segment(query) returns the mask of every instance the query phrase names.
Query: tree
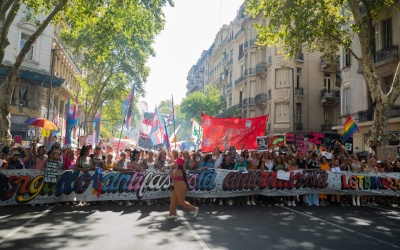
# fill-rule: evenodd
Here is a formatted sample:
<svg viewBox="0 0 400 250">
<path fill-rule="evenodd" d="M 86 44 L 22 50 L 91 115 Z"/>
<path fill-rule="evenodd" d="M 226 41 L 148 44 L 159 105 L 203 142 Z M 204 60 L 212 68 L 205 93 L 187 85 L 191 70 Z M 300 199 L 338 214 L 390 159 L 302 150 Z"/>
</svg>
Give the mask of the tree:
<svg viewBox="0 0 400 250">
<path fill-rule="evenodd" d="M 172 100 L 168 100 L 169 99 L 165 100 L 162 100 L 158 106 L 158 109 L 160 114 L 169 115 L 171 111 L 171 106 Z"/>
<path fill-rule="evenodd" d="M 194 118 L 197 122 L 201 122 L 200 112 L 202 112 L 212 116 L 216 115 L 221 109 L 224 103 L 224 98 L 220 94 L 218 89 L 216 86 L 206 85 L 205 93 L 197 91 L 192 93 L 186 98 L 182 100 L 180 107 L 184 120 L 189 121 Z"/>
<path fill-rule="evenodd" d="M 13 66 L 11 67 L 9 75 L 0 85 L 0 139 L 11 139 L 10 129 L 11 125 L 10 117 L 10 107 L 12 99 L 12 96 L 14 89 L 19 82 L 18 72 L 26 55 L 36 40 L 54 18 L 56 21 L 59 17 L 59 13 L 67 4 L 68 0 L 63 0 L 55 1 L 54 5 L 49 3 L 48 1 L 40 0 L 27 0 L 23 1 L 19 0 L 6 0 L 0 2 L 0 63 L 4 61 L 5 49 L 9 44 L 8 35 L 9 29 L 23 3 L 32 11 L 32 18 L 39 13 L 43 13 L 47 15 L 43 22 L 37 21 L 35 23 L 37 27 L 36 31 L 30 37 L 22 48 L 17 57 Z"/>
<path fill-rule="evenodd" d="M 119 102 L 120 98 L 126 96 L 131 89 L 131 85 L 135 82 L 135 96 L 144 95 L 143 84 L 149 75 L 150 69 L 144 65 L 150 56 L 155 55 L 151 46 L 157 34 L 163 29 L 165 22 L 162 9 L 167 2 L 173 5 L 172 1 L 165 0 L 161 1 L 154 0 L 129 1 L 129 0 L 109 2 L 100 9 L 98 14 L 89 19 L 79 20 L 73 19 L 68 22 L 68 29 L 63 30 L 61 37 L 68 45 L 76 49 L 85 51 L 85 58 L 81 65 L 90 72 L 86 78 L 87 86 L 86 97 L 89 103 L 87 111 L 89 118 L 93 118 L 99 108 L 105 103 Z M 84 10 L 69 9 L 73 12 L 80 12 Z"/>
<path fill-rule="evenodd" d="M 328 1 L 324 0 L 302 1 L 272 0 L 245 0 L 246 10 L 254 16 L 261 14 L 268 22 L 264 25 L 257 25 L 259 35 L 257 43 L 261 45 L 274 45 L 279 46 L 292 58 L 299 52 L 299 48 L 303 45 L 308 52 L 321 51 L 329 58 L 333 59 L 341 47 L 351 53 L 361 66 L 365 80 L 368 85 L 374 106 L 374 122 L 370 129 L 370 138 L 378 145 L 387 145 L 387 130 L 389 113 L 400 93 L 400 69 L 398 64 L 389 93 L 385 94 L 383 90 L 374 65 L 374 21 L 382 19 L 382 14 L 389 10 L 398 9 L 399 2 L 391 0 L 376 1 L 372 0 L 334 0 Z M 362 53 L 353 50 L 351 45 L 356 34 L 359 38 L 359 47 Z"/>
</svg>

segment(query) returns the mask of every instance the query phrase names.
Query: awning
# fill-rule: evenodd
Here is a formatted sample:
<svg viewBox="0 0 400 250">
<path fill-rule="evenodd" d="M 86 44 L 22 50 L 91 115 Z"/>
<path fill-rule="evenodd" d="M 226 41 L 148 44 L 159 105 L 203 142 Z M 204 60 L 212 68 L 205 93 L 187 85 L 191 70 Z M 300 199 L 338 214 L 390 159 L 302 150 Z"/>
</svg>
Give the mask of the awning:
<svg viewBox="0 0 400 250">
<path fill-rule="evenodd" d="M 32 81 L 36 83 L 41 85 L 43 83 L 44 86 L 50 86 L 51 78 L 51 76 L 47 74 L 41 73 L 35 71 L 31 71 L 23 69 L 19 69 L 19 75 L 20 79 L 27 81 Z M 60 78 L 53 76 L 52 86 L 55 87 L 60 87 L 65 80 L 65 79 Z M 0 68 L 0 77 L 4 77 L 8 75 L 10 70 L 7 68 Z"/>
</svg>

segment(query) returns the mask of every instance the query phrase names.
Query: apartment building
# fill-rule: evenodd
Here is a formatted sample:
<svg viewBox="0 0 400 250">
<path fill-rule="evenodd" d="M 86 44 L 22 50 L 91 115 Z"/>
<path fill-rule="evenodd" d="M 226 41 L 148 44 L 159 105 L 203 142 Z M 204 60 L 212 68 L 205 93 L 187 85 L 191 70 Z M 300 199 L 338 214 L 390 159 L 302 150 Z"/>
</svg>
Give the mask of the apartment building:
<svg viewBox="0 0 400 250">
<path fill-rule="evenodd" d="M 235 19 L 228 25 L 224 25 L 216 35 L 208 65 L 208 79 L 207 84 L 217 85 L 221 94 L 226 97 L 226 110 L 221 113 L 234 110 L 234 115 L 242 117 L 253 117 L 268 114 L 269 118 L 266 129 L 266 135 L 282 135 L 287 132 L 306 135 L 311 131 L 324 133 L 328 144 L 330 140 L 339 137 L 338 132 L 332 129 L 336 124 L 341 124 L 340 115 L 340 77 L 337 77 L 337 70 L 330 67 L 330 62 L 320 53 L 299 53 L 295 59 L 289 60 L 277 47 L 260 47 L 255 44 L 258 34 L 254 27 L 257 23 L 266 24 L 261 16 L 253 18 L 249 15 L 244 15 L 243 5 L 238 11 Z"/>
<path fill-rule="evenodd" d="M 202 93 L 205 89 L 205 83 L 207 82 L 208 76 L 208 67 L 210 55 L 214 47 L 213 44 L 208 50 L 204 50 L 200 58 L 195 65 L 192 66 L 188 73 L 187 80 L 187 86 L 186 84 L 187 91 L 186 95 L 188 96 L 190 94 L 196 91 L 201 91 Z"/>
<path fill-rule="evenodd" d="M 342 80 L 338 85 L 341 92 L 341 116 L 343 120 L 350 115 L 354 118 L 359 127 L 359 133 L 353 134 L 354 146 L 354 151 L 359 152 L 367 150 L 367 144 L 365 135 L 369 135 L 369 129 L 373 122 L 373 116 L 374 110 L 371 96 L 361 68 L 353 56 L 345 50 L 341 50 L 340 57 L 341 76 Z M 394 6 L 392 9 L 388 9 L 381 19 L 374 22 L 374 27 L 376 32 L 374 49 L 375 53 L 374 61 L 376 72 L 381 81 L 383 91 L 387 93 L 390 89 L 393 79 L 395 73 L 399 63 L 399 57 L 400 31 L 400 12 Z M 390 113 L 388 122 L 389 140 L 389 144 L 398 145 L 400 138 L 400 98 L 398 98 Z M 354 37 L 352 48 L 356 54 L 361 55 L 358 37 Z M 337 126 L 335 129 L 341 130 L 343 126 Z"/>
<path fill-rule="evenodd" d="M 67 47 L 62 44 L 57 35 L 61 26 L 48 26 L 38 38 L 26 56 L 19 73 L 20 81 L 14 91 L 11 108 L 11 135 L 21 135 L 26 139 L 26 128 L 29 126 L 24 123 L 26 119 L 34 117 L 44 117 L 52 120 L 54 111 L 56 112 L 59 128 L 59 139 L 62 143 L 65 132 L 65 106 L 68 100 L 74 98 L 80 87 L 77 81 L 77 77 L 82 75 L 82 72 L 76 63 L 80 58 L 72 54 Z M 0 80 L 4 80 L 8 73 L 10 66 L 14 64 L 17 55 L 31 35 L 36 31 L 36 27 L 32 22 L 28 21 L 27 17 L 29 10 L 25 8 L 21 8 L 10 28 L 9 37 L 10 44 L 5 51 L 5 57 L 0 68 Z M 23 112 L 19 112 L 19 104 L 23 105 Z M 45 16 L 40 14 L 37 19 L 43 20 Z M 50 73 L 53 68 L 53 74 Z M 51 92 L 49 96 L 50 88 Z"/>
</svg>

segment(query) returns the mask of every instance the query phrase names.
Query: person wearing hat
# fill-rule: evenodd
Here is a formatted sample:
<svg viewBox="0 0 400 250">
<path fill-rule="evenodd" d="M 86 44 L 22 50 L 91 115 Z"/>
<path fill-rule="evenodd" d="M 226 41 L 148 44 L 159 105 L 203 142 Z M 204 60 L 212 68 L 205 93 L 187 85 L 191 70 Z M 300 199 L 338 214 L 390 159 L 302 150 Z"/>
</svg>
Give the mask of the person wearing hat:
<svg viewBox="0 0 400 250">
<path fill-rule="evenodd" d="M 199 208 L 194 206 L 185 200 L 185 196 L 189 189 L 189 184 L 188 186 L 186 171 L 184 167 L 185 162 L 183 158 L 176 158 L 175 163 L 170 166 L 170 171 L 169 175 L 173 181 L 173 189 L 171 193 L 170 204 L 169 216 L 168 218 L 172 219 L 177 217 L 177 207 L 178 205 L 192 212 L 193 212 L 193 219 L 198 215 Z"/>
<path fill-rule="evenodd" d="M 8 166 L 7 164 L 7 169 L 23 169 L 24 167 L 20 160 L 21 154 L 18 150 L 14 150 L 11 155 L 9 159 Z"/>
</svg>

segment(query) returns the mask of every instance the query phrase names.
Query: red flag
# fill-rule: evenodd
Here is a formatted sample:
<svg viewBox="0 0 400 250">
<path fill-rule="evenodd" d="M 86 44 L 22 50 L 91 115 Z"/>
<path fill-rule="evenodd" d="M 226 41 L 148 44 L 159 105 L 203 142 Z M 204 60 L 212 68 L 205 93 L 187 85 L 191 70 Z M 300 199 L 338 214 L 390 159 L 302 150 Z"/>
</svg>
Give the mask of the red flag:
<svg viewBox="0 0 400 250">
<path fill-rule="evenodd" d="M 258 147 L 256 137 L 265 135 L 265 131 L 267 120 L 267 116 L 262 116 L 251 118 L 220 118 L 209 116 L 202 114 L 203 122 L 202 151 L 207 152 L 212 152 L 216 146 L 220 148 L 220 150 L 229 148 L 227 147 L 234 146 L 241 149 L 243 144 L 245 149 L 257 149 Z"/>
</svg>

